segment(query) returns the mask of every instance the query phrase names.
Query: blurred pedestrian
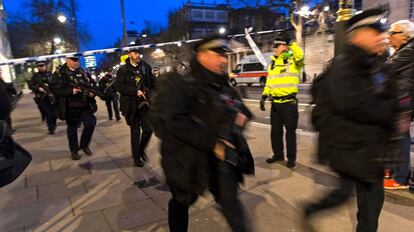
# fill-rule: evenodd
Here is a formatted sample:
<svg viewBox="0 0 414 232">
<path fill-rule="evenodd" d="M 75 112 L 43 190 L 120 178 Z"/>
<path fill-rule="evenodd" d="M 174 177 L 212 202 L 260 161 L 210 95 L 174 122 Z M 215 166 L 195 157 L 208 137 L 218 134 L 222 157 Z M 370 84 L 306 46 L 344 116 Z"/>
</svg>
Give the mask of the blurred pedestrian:
<svg viewBox="0 0 414 232">
<path fill-rule="evenodd" d="M 99 81 L 99 89 L 103 95 L 106 105 L 108 113 L 109 120 L 112 120 L 113 116 L 113 113 L 112 108 L 113 108 L 115 115 L 116 120 L 118 121 L 122 118 L 120 116 L 118 103 L 119 101 L 119 96 L 116 90 L 114 85 L 113 85 L 115 80 L 112 74 L 112 69 L 110 68 L 105 75 Z"/>
<path fill-rule="evenodd" d="M 161 143 L 162 165 L 173 198 L 169 201 L 168 216 L 169 227 L 171 232 L 183 232 L 188 230 L 188 209 L 207 188 L 215 197 L 216 202 L 221 206 L 221 210 L 232 230 L 238 232 L 251 231 L 238 195 L 239 182 L 243 181 L 243 173 L 248 173 L 252 174 L 254 167 L 253 161 L 245 139 L 241 133 L 251 114 L 233 88 L 228 84 L 228 77 L 225 73 L 225 68 L 227 64 L 227 53 L 231 52 L 227 39 L 217 36 L 212 36 L 201 41 L 195 46 L 196 56 L 191 60 L 190 69 L 184 76 L 178 75 L 169 75 L 171 86 L 166 90 L 164 106 L 165 125 L 157 125 L 166 127 Z M 244 172 L 246 166 L 250 167 L 250 172 Z M 249 160 L 244 163 L 240 160 Z M 245 159 L 241 157 L 250 157 Z"/>
<path fill-rule="evenodd" d="M 131 134 L 131 148 L 135 166 L 142 167 L 147 159 L 145 149 L 150 139 L 153 132 L 149 121 L 149 100 L 154 83 L 153 79 L 151 66 L 141 59 L 142 50 L 135 48 L 128 51 L 128 57 L 125 62 L 125 65 L 121 66 L 117 72 L 115 84 L 116 89 L 120 94 L 120 110 L 125 118 L 127 124 L 130 128 Z"/>
<path fill-rule="evenodd" d="M 3 80 L 1 76 L 1 68 L 0 71 L 0 187 L 2 187 L 9 184 L 18 178 L 29 164 L 32 158 L 30 153 L 18 144 L 13 141 L 10 123 L 10 116 L 12 109 L 12 101 L 9 93 L 7 89 L 7 84 Z"/>
<path fill-rule="evenodd" d="M 401 20 L 392 24 L 388 33 L 389 37 L 389 43 L 392 48 L 395 49 L 395 53 L 388 58 L 387 63 L 391 65 L 392 74 L 391 79 L 395 81 L 398 91 L 401 91 L 406 94 L 411 96 L 412 101 L 411 105 L 414 106 L 414 48 L 414 24 L 408 20 Z M 408 129 L 404 136 L 401 152 L 403 153 L 403 161 L 391 168 L 392 172 L 392 179 L 388 180 L 384 180 L 384 189 L 408 189 L 408 183 L 410 176 L 411 168 L 410 161 L 411 139 L 410 132 Z M 411 121 L 411 111 L 406 112 L 408 117 L 405 117 Z"/>
<path fill-rule="evenodd" d="M 160 75 L 160 69 L 157 67 L 153 67 L 152 69 L 152 73 L 155 78 L 159 77 Z"/>
<path fill-rule="evenodd" d="M 73 56 L 66 57 L 66 63 L 58 67 L 54 73 L 50 85 L 52 91 L 58 98 L 59 103 L 58 108 L 60 118 L 66 120 L 67 128 L 67 134 L 71 156 L 73 160 L 79 160 L 81 157 L 78 151 L 81 150 L 87 155 L 92 155 L 92 152 L 89 147 L 96 124 L 96 118 L 94 114 L 96 112 L 97 108 L 95 97 L 96 95 L 91 88 L 91 84 L 83 69 L 79 66 L 79 57 Z M 79 144 L 78 137 L 77 130 L 81 122 L 84 127 Z"/>
<path fill-rule="evenodd" d="M 357 232 L 377 231 L 379 216 L 384 202 L 383 175 L 383 161 L 389 153 L 384 145 L 390 143 L 396 110 L 400 107 L 390 91 L 385 74 L 384 66 L 378 62 L 378 55 L 383 47 L 383 43 L 385 39 L 386 24 L 382 23 L 383 18 L 388 14 L 384 8 L 374 8 L 363 12 L 351 18 L 347 23 L 346 42 L 343 53 L 335 58 L 327 71 L 324 87 L 324 95 L 327 101 L 328 115 L 324 115 L 325 120 L 315 124 L 320 128 L 319 147 L 319 157 L 327 157 L 329 165 L 339 176 L 339 186 L 318 202 L 310 204 L 304 208 L 306 219 L 322 210 L 334 207 L 344 203 L 352 194 L 355 185 L 358 211 L 357 216 L 358 223 L 356 228 Z M 320 139 L 323 134 L 325 139 Z"/>
<path fill-rule="evenodd" d="M 304 54 L 302 49 L 298 46 L 296 42 L 291 42 L 288 35 L 277 37 L 274 44 L 275 54 L 272 58 L 271 63 L 268 68 L 268 75 L 260 103 L 260 110 L 265 111 L 265 100 L 269 98 L 272 101 L 270 117 L 271 123 L 271 140 L 273 153 L 272 157 L 266 160 L 267 163 L 271 163 L 284 160 L 284 149 L 283 136 L 284 132 L 283 128 L 285 127 L 286 131 L 287 165 L 288 168 L 294 168 L 296 165 L 296 154 L 297 150 L 296 137 L 296 131 L 298 123 L 298 101 L 296 97 L 298 90 L 298 86 L 300 79 L 301 70 L 304 64 Z"/>
<path fill-rule="evenodd" d="M 57 119 L 55 109 L 55 101 L 54 96 L 50 89 L 50 84 L 52 73 L 47 70 L 46 62 L 42 61 L 37 61 L 36 66 L 39 72 L 34 73 L 28 83 L 29 88 L 32 90 L 35 95 L 35 101 L 38 105 L 45 117 L 47 123 L 49 134 L 54 134 L 56 129 L 56 123 Z"/>
</svg>

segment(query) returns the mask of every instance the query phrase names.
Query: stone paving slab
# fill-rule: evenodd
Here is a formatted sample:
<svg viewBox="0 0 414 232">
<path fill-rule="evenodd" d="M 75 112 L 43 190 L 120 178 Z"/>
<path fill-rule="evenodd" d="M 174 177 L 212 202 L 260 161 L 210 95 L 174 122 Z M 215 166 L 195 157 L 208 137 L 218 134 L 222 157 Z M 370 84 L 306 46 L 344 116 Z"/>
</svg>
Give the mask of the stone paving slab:
<svg viewBox="0 0 414 232">
<path fill-rule="evenodd" d="M 42 224 L 47 222 L 56 215 L 63 212 L 67 215 L 73 215 L 70 205 L 68 200 L 63 198 L 54 200 L 39 202 L 32 204 L 5 209 L 0 209 L 0 231 L 3 231 L 15 229 L 22 229 L 26 227 Z"/>
<path fill-rule="evenodd" d="M 56 183 L 48 184 L 44 185 L 40 185 L 37 187 L 38 191 L 38 200 L 41 201 L 47 201 L 55 199 L 64 198 L 68 198 L 79 195 L 82 195 L 86 193 L 86 188 L 82 185 L 75 186 L 71 187 L 69 187 L 63 182 L 58 182 Z"/>
<path fill-rule="evenodd" d="M 49 171 L 35 174 L 27 177 L 27 186 L 33 186 L 45 184 L 49 184 L 57 182 L 60 182 L 65 179 L 68 178 L 85 175 L 89 175 L 90 174 L 88 170 L 80 168 L 75 168 L 73 169 L 66 169 L 53 171 Z"/>
<path fill-rule="evenodd" d="M 134 202 L 134 203 L 123 205 L 109 209 L 103 210 L 103 213 L 107 219 L 112 228 L 115 232 L 119 231 L 123 231 L 142 226 L 148 224 L 156 222 L 166 218 L 167 216 L 166 212 L 159 207 L 154 201 L 150 199 L 146 199 L 146 200 Z"/>
<path fill-rule="evenodd" d="M 101 211 L 95 211 L 95 212 L 74 216 L 59 217 L 53 218 L 54 220 L 44 224 L 35 226 L 29 228 L 25 228 L 25 232 L 32 232 L 55 231 L 63 231 L 86 232 L 111 232 L 113 231 Z"/>
<path fill-rule="evenodd" d="M 0 201 L 0 231 L 149 231 L 157 232 L 168 231 L 167 210 L 170 194 L 164 182 L 164 175 L 160 166 L 159 141 L 153 137 L 146 151 L 150 159 L 144 168 L 133 167 L 132 157 L 130 156 L 129 129 L 124 122 L 108 121 L 104 104 L 99 101 L 98 124 L 90 147 L 94 153 L 92 157 L 84 156 L 78 161 L 72 161 L 69 155 L 66 137 L 66 125 L 59 121 L 57 133 L 53 136 L 46 135 L 46 126 L 40 122 L 40 117 L 35 117 L 38 113 L 30 96 L 25 95 L 12 115 L 16 130 L 15 139 L 31 152 L 34 158 L 32 164 L 16 182 L 0 190 L 0 195 L 4 196 Z M 300 210 L 304 202 L 317 199 L 335 186 L 336 176 L 329 168 L 314 164 L 316 139 L 315 134 L 298 132 L 298 167 L 293 171 L 285 167 L 285 163 L 267 164 L 264 160 L 271 156 L 270 133 L 269 126 L 251 122 L 246 132 L 249 144 L 255 157 L 256 173 L 255 177 L 247 177 L 241 189 L 241 198 L 255 231 L 279 231 L 300 232 Z M 413 227 L 414 203 L 410 194 L 403 198 L 398 194 L 388 192 L 381 217 L 379 232 L 395 231 L 397 224 L 399 232 L 411 232 Z M 227 224 L 210 194 L 206 192 L 190 209 L 190 231 L 230 231 Z M 311 222 L 324 232 L 342 232 L 355 230 L 356 199 L 352 198 L 349 203 L 334 210 L 323 212 Z M 134 184 L 156 177 L 160 182 L 152 186 L 140 188 Z"/>
<path fill-rule="evenodd" d="M 84 195 L 72 197 L 70 198 L 72 206 L 76 215 L 82 214 L 82 213 L 105 209 L 142 200 L 148 198 L 148 197 L 143 191 L 139 189 L 122 173 L 115 173 L 113 174 L 97 176 L 92 176 L 83 183 L 88 188 L 88 193 Z"/>
</svg>

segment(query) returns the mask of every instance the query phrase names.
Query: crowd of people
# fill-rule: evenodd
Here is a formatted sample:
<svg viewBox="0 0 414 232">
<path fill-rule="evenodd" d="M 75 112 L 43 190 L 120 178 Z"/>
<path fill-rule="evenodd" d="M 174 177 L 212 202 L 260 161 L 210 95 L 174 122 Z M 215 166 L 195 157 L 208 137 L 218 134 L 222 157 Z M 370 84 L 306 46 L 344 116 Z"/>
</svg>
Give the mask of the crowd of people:
<svg viewBox="0 0 414 232">
<path fill-rule="evenodd" d="M 113 77 L 111 70 L 95 84 L 79 65 L 79 57 L 71 56 L 53 74 L 47 70 L 45 61 L 36 62 L 37 71 L 29 81 L 29 87 L 35 95 L 35 101 L 46 122 L 49 134 L 55 134 L 57 119 L 65 120 L 70 154 L 73 160 L 81 159 L 80 151 L 89 156 L 93 154 L 89 146 L 96 126 L 97 96 L 103 98 L 107 107 L 109 120 L 120 121 L 122 115 L 130 128 L 131 152 L 135 166 L 143 167 L 151 155 L 145 152 L 154 130 L 161 141 L 160 151 L 162 158 L 161 164 L 172 195 L 168 205 L 168 221 L 171 232 L 188 231 L 188 209 L 206 189 L 212 193 L 231 229 L 238 232 L 253 231 L 238 195 L 239 183 L 243 181 L 243 175 L 254 175 L 254 160 L 242 131 L 252 118 L 252 113 L 243 102 L 238 92 L 230 86 L 226 72 L 227 54 L 232 52 L 228 38 L 221 36 L 210 36 L 196 43 L 193 58 L 187 71 L 160 75 L 158 68 L 153 68 L 141 58 L 142 50 L 137 48 L 130 49 L 126 60 Z M 342 54 L 334 58 L 331 63 L 315 82 L 313 96 L 316 105 L 312 114 L 312 122 L 319 133 L 318 156 L 320 162 L 331 167 L 339 176 L 339 186 L 318 202 L 308 203 L 303 210 L 303 225 L 306 231 L 312 230 L 310 220 L 318 212 L 344 203 L 356 187 L 358 232 L 376 231 L 384 199 L 384 187 L 390 189 L 408 189 L 410 173 L 410 136 L 409 131 L 414 102 L 414 24 L 406 20 L 395 22 L 389 29 L 382 19 L 388 14 L 384 8 L 374 8 L 354 16 L 347 22 L 346 41 Z M 259 107 L 265 112 L 265 100 L 270 100 L 271 138 L 273 155 L 265 161 L 269 164 L 285 160 L 283 137 L 285 129 L 287 168 L 296 168 L 297 150 L 296 131 L 298 124 L 298 87 L 301 70 L 304 65 L 304 52 L 289 36 L 281 34 L 274 41 L 274 55 L 268 69 L 268 76 Z M 10 113 L 9 106 L 1 97 L 1 120 L 7 119 Z M 82 127 L 83 131 L 79 142 L 77 130 Z M 163 106 L 153 112 L 151 105 Z M 395 52 L 388 56 L 388 45 Z M 154 124 L 153 117 L 164 122 Z"/>
</svg>

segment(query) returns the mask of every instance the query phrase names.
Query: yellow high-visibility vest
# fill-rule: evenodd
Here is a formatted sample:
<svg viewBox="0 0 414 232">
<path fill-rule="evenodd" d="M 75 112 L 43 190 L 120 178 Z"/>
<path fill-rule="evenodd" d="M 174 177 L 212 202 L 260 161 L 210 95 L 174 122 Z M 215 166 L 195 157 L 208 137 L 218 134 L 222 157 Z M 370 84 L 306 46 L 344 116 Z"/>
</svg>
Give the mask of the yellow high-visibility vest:
<svg viewBox="0 0 414 232">
<path fill-rule="evenodd" d="M 304 64 L 304 57 L 303 50 L 294 42 L 289 46 L 289 50 L 288 54 L 281 54 L 278 56 L 271 56 L 272 62 L 268 67 L 268 74 L 265 87 L 264 88 L 263 95 L 274 97 L 283 97 L 294 94 L 298 93 L 298 86 L 300 79 L 300 72 Z M 272 100 L 276 103 L 282 103 L 291 101 L 294 99 L 285 99 L 283 100 L 277 99 Z M 285 64 L 284 60 L 288 60 Z"/>
</svg>

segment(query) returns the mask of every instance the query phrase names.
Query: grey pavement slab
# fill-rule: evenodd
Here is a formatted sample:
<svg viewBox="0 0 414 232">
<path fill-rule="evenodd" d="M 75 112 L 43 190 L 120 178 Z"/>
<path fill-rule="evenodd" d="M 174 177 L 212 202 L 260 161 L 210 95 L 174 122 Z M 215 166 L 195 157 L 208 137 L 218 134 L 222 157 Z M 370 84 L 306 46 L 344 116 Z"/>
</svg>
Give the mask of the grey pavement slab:
<svg viewBox="0 0 414 232">
<path fill-rule="evenodd" d="M 23 188 L 25 187 L 15 187 L 10 189 L 8 190 L 10 191 L 2 191 L 1 197 L 0 200 L 0 209 L 4 209 L 13 208 L 15 207 L 22 206 L 34 203 L 37 201 L 37 188 L 35 187 Z"/>
<path fill-rule="evenodd" d="M 0 189 L 0 195 L 4 196 L 0 201 L 0 231 L 151 231 L 155 232 L 168 231 L 167 210 L 170 194 L 164 182 L 164 174 L 160 166 L 159 141 L 153 136 L 146 152 L 150 159 L 143 169 L 134 167 L 130 153 L 130 132 L 123 118 L 121 122 L 108 121 L 104 104 L 99 101 L 98 124 L 90 147 L 95 152 L 92 157 L 84 156 L 78 161 L 70 160 L 66 136 L 66 125 L 59 121 L 57 133 L 53 136 L 46 135 L 46 126 L 40 122 L 40 117 L 29 95 L 24 95 L 13 114 L 14 124 L 17 129 L 15 139 L 33 154 L 33 161 L 31 165 L 15 183 Z M 284 162 L 269 165 L 264 160 L 272 155 L 270 141 L 270 126 L 258 123 L 250 123 L 246 132 L 247 138 L 256 162 L 256 176 L 245 177 L 245 183 L 241 187 L 240 197 L 255 231 L 282 231 L 297 232 L 304 231 L 300 226 L 301 209 L 304 203 L 317 200 L 333 188 L 337 177 L 330 169 L 314 163 L 316 138 L 314 133 L 298 131 L 298 167 L 293 171 L 287 168 Z M 386 192 L 386 199 L 380 219 L 379 232 L 395 231 L 396 225 L 399 232 L 413 232 L 414 198 L 409 192 Z M 230 231 L 211 195 L 207 191 L 190 209 L 190 231 Z M 323 232 L 345 232 L 355 230 L 356 220 L 356 205 L 354 197 L 348 203 L 336 209 L 322 213 L 311 222 Z M 135 183 L 140 183 L 153 177 L 161 182 L 151 186 L 139 188 Z"/>
<path fill-rule="evenodd" d="M 81 196 L 75 196 L 70 198 L 72 206 L 76 215 L 109 208 L 142 200 L 149 197 L 141 190 L 137 187 L 122 173 L 114 173 L 112 174 L 93 176 L 88 179 L 87 178 L 83 184 L 87 187 L 88 193 Z"/>
<path fill-rule="evenodd" d="M 47 201 L 55 199 L 63 198 L 67 198 L 79 195 L 83 195 L 87 192 L 85 187 L 82 185 L 71 186 L 67 186 L 64 182 L 56 182 L 58 183 L 47 184 L 38 186 L 38 200 L 41 201 Z"/>
<path fill-rule="evenodd" d="M 100 210 L 95 212 L 89 213 L 75 216 L 71 215 L 60 217 L 57 215 L 59 217 L 53 218 L 54 220 L 44 224 L 25 228 L 25 232 L 39 232 L 48 231 L 52 232 L 63 231 L 86 232 L 111 232 L 113 231 L 110 226 L 107 222 L 102 212 Z"/>
<path fill-rule="evenodd" d="M 136 202 L 129 204 L 116 207 L 109 209 L 103 210 L 104 214 L 111 226 L 114 231 L 123 231 L 142 226 L 147 224 L 154 223 L 161 220 L 166 218 L 167 216 L 166 212 L 159 207 L 154 201 L 150 199 L 145 200 Z"/>
<path fill-rule="evenodd" d="M 10 208 L 0 210 L 0 231 L 5 231 L 15 229 L 22 229 L 26 227 L 47 223 L 49 221 L 58 214 L 62 214 L 66 216 L 73 215 L 68 199 L 58 199 L 49 201 L 39 202 L 32 204 Z"/>
</svg>

